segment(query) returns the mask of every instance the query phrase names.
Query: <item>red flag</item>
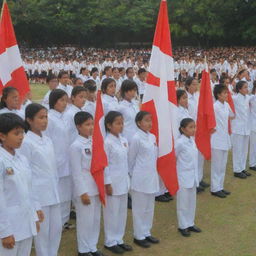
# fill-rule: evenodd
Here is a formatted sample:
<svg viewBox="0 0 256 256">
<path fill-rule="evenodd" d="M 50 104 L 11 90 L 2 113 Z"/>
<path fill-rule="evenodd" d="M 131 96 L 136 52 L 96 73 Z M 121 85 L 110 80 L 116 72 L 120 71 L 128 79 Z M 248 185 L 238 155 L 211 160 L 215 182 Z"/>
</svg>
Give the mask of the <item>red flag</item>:
<svg viewBox="0 0 256 256">
<path fill-rule="evenodd" d="M 159 153 L 157 163 L 157 170 L 169 192 L 173 195 L 178 191 L 178 184 L 176 168 L 176 159 L 174 149 L 174 137 L 178 135 L 178 130 L 176 114 L 177 108 L 176 95 L 174 77 L 174 66 L 172 54 L 172 49 L 167 4 L 166 0 L 162 0 L 161 3 L 156 28 L 152 50 L 149 67 L 149 72 L 147 78 L 147 84 L 142 105 L 142 110 L 150 112 L 152 115 L 153 124 L 152 133 L 156 136 L 159 150 Z"/>
<path fill-rule="evenodd" d="M 4 1 L 3 4 L 1 17 L 0 24 L 0 95 L 3 88 L 7 86 L 11 86 L 16 88 L 19 92 L 22 101 L 26 95 L 30 90 L 28 81 L 25 72 L 20 54 L 19 47 L 18 47 L 14 30 L 10 14 L 6 1 Z"/>
<path fill-rule="evenodd" d="M 94 129 L 92 139 L 92 150 L 91 171 L 92 175 L 97 185 L 100 199 L 103 205 L 105 205 L 105 196 L 104 175 L 104 170 L 105 168 L 108 164 L 107 160 L 107 156 L 104 149 L 104 136 L 105 132 L 104 123 L 104 115 L 102 102 L 101 97 L 101 91 L 99 90 L 97 94 L 96 110 L 95 112 Z"/>
<path fill-rule="evenodd" d="M 198 149 L 202 154 L 206 160 L 212 159 L 211 158 L 211 145 L 210 140 L 211 138 L 211 134 L 213 130 L 216 126 L 215 113 L 214 113 L 212 93 L 211 89 L 210 80 L 210 76 L 207 67 L 207 69 L 203 71 L 202 76 L 200 92 L 198 108 L 197 121 L 197 127 L 195 137 L 195 141 L 197 145 Z"/>
<path fill-rule="evenodd" d="M 231 93 L 230 92 L 228 89 L 228 103 L 230 107 L 234 114 L 235 114 L 235 108 Z M 228 129 L 230 135 L 232 132 L 231 124 L 231 120 L 229 120 L 228 123 Z"/>
</svg>

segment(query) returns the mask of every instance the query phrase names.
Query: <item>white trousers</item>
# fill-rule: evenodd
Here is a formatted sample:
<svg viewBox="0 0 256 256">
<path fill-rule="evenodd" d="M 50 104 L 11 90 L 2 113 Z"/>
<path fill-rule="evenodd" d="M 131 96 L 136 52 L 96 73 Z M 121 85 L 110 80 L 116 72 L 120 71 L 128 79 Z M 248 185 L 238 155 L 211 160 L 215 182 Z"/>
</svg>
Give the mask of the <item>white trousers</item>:
<svg viewBox="0 0 256 256">
<path fill-rule="evenodd" d="M 201 153 L 201 152 L 198 151 L 198 178 L 200 183 L 203 179 L 204 163 L 204 157 Z"/>
<path fill-rule="evenodd" d="M 248 152 L 249 140 L 249 136 L 245 135 L 232 134 L 231 138 L 232 142 L 232 146 L 233 162 L 233 172 L 238 173 L 239 173 L 246 169 L 246 163 Z"/>
<path fill-rule="evenodd" d="M 75 198 L 74 202 L 76 210 L 76 217 L 77 235 L 78 249 L 79 253 L 97 252 L 97 245 L 99 237 L 100 231 L 101 204 L 98 195 L 96 196 L 90 196 L 91 205 L 84 205 L 81 201 L 80 197 Z"/>
<path fill-rule="evenodd" d="M 107 196 L 106 199 L 106 205 L 103 210 L 104 222 L 105 241 L 105 245 L 109 247 L 119 244 L 123 244 L 123 237 L 125 233 L 126 222 L 127 218 L 127 208 L 128 194 L 123 194 L 125 195 L 119 195 Z"/>
<path fill-rule="evenodd" d="M 251 130 L 250 139 L 249 155 L 249 166 L 252 167 L 256 166 L 256 132 L 252 131 Z"/>
<path fill-rule="evenodd" d="M 133 190 L 131 191 L 132 199 L 132 208 L 133 222 L 134 238 L 140 240 L 142 240 L 151 235 L 151 230 L 153 223 L 154 212 L 155 198 L 155 194 L 147 194 L 142 192 L 138 192 Z"/>
<path fill-rule="evenodd" d="M 167 192 L 168 192 L 168 191 L 165 186 L 164 183 L 161 178 L 159 174 L 159 192 L 155 194 L 156 197 L 164 194 Z"/>
<path fill-rule="evenodd" d="M 44 216 L 45 218 L 43 222 L 40 226 L 40 231 L 34 240 L 35 242 L 36 255 L 39 256 L 57 256 L 61 238 L 62 231 L 61 212 L 60 208 L 60 204 L 55 205 L 42 207 L 42 211 L 44 212 Z"/>
<path fill-rule="evenodd" d="M 194 226 L 194 222 L 196 209 L 196 183 L 193 188 L 179 188 L 178 192 L 177 193 L 177 209 L 178 225 L 180 229 L 185 229 L 189 227 Z"/>
<path fill-rule="evenodd" d="M 34 238 L 30 237 L 32 238 L 25 239 L 21 241 L 15 243 L 15 245 L 13 249 L 7 249 L 2 246 L 1 238 L 0 241 L 0 256 L 30 256 L 32 244 L 32 239 Z"/>
<path fill-rule="evenodd" d="M 71 203 L 71 201 L 67 201 L 67 202 L 60 203 L 61 210 L 62 226 L 69 221 L 70 217 Z"/>
<path fill-rule="evenodd" d="M 227 160 L 228 156 L 228 151 L 226 150 L 211 149 L 211 192 L 216 192 L 220 191 L 224 189 L 224 181 L 225 177 Z"/>
</svg>

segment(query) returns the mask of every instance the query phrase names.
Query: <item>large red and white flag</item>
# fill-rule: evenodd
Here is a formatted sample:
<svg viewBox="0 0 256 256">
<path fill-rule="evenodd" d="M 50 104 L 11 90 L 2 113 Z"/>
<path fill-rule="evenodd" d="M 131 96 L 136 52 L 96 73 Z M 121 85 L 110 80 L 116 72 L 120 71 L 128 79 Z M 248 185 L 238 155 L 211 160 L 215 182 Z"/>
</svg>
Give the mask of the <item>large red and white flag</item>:
<svg viewBox="0 0 256 256">
<path fill-rule="evenodd" d="M 104 170 L 107 166 L 108 165 L 107 156 L 105 152 L 104 145 L 105 130 L 104 125 L 104 114 L 101 96 L 101 92 L 100 89 L 97 93 L 97 98 L 95 116 L 94 125 L 94 129 L 92 139 L 92 152 L 91 169 L 91 173 L 93 177 L 98 188 L 99 194 L 100 199 L 103 205 L 105 205 L 105 195 L 104 174 Z"/>
<path fill-rule="evenodd" d="M 3 4 L 0 23 L 0 95 L 3 88 L 7 86 L 11 86 L 17 88 L 19 93 L 22 100 L 30 90 L 28 81 L 26 76 L 21 57 L 14 30 L 9 10 L 6 1 L 4 1 Z"/>
<path fill-rule="evenodd" d="M 153 122 L 153 127 L 151 132 L 156 136 L 159 150 L 157 165 L 158 172 L 168 190 L 172 195 L 176 194 L 178 188 L 178 184 L 176 168 L 176 158 L 174 148 L 174 138 L 178 133 L 177 120 L 176 116 L 177 106 L 174 76 L 174 64 L 172 54 L 172 49 L 167 4 L 166 0 L 162 0 L 160 6 L 154 38 L 147 79 L 147 84 L 141 109 L 149 112 L 152 114 Z"/>
</svg>

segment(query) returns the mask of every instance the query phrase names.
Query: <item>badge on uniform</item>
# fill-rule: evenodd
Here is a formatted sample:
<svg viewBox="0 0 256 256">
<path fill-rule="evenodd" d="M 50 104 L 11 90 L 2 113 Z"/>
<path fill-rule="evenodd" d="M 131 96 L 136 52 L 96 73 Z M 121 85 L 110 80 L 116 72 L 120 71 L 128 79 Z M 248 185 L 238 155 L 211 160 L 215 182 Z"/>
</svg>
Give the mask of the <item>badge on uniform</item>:
<svg viewBox="0 0 256 256">
<path fill-rule="evenodd" d="M 85 151 L 86 154 L 89 155 L 91 154 L 91 152 L 90 148 L 86 148 Z"/>
<path fill-rule="evenodd" d="M 14 173 L 14 172 L 13 168 L 9 167 L 7 168 L 6 169 L 6 174 L 9 175 L 13 175 Z"/>
</svg>

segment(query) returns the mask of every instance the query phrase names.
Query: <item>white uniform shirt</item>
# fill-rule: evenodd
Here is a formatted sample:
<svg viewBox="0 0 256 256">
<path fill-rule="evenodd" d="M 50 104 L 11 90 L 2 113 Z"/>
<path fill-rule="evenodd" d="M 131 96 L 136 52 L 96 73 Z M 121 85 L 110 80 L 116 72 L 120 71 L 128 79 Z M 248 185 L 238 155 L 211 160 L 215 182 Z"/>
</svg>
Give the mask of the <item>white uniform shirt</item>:
<svg viewBox="0 0 256 256">
<path fill-rule="evenodd" d="M 49 98 L 50 94 L 52 91 L 53 90 L 49 90 L 45 95 L 41 103 L 43 106 L 49 110 Z"/>
<path fill-rule="evenodd" d="M 25 110 L 21 108 L 22 109 L 15 109 L 11 110 L 5 107 L 5 108 L 0 109 L 0 114 L 8 113 L 12 113 L 16 114 L 22 118 L 24 121 L 25 117 Z"/>
<path fill-rule="evenodd" d="M 192 118 L 192 119 L 196 121 L 197 119 L 198 104 L 199 98 L 199 93 L 197 92 L 196 91 L 193 95 L 188 92 L 187 91 L 188 99 L 188 109 L 189 113 Z"/>
<path fill-rule="evenodd" d="M 43 135 L 41 137 L 34 133 L 30 131 L 28 131 L 24 138 L 22 146 L 19 150 L 29 161 L 30 167 L 32 171 L 32 188 L 34 192 L 38 197 L 39 202 L 41 206 L 49 206 L 59 204 L 58 183 L 58 178 L 56 160 L 53 144 L 51 140 L 47 136 Z"/>
<path fill-rule="evenodd" d="M 82 111 L 83 111 L 90 113 L 94 118 L 95 114 L 96 106 L 96 102 L 91 102 L 93 101 L 86 100 L 84 107 L 83 106 Z"/>
<path fill-rule="evenodd" d="M 141 81 L 140 79 L 136 77 L 134 80 L 136 82 L 138 89 L 139 95 L 143 95 L 145 93 L 146 83 L 145 81 Z"/>
<path fill-rule="evenodd" d="M 157 170 L 157 161 L 158 149 L 156 143 L 156 139 L 154 135 L 150 133 L 147 133 L 139 129 L 134 136 L 131 142 L 129 149 L 128 157 L 129 171 L 131 175 L 131 189 L 139 192 L 148 193 L 155 193 L 159 192 L 159 178 Z"/>
<path fill-rule="evenodd" d="M 251 127 L 251 131 L 256 132 L 256 95 L 252 95 L 250 99 L 250 117 Z"/>
<path fill-rule="evenodd" d="M 67 86 L 60 84 L 57 86 L 57 89 L 61 89 L 67 93 L 69 98 L 71 98 L 71 96 L 73 88 L 71 85 L 65 85 Z"/>
<path fill-rule="evenodd" d="M 103 94 L 102 96 L 102 100 L 104 111 L 104 115 L 108 115 L 106 114 L 110 111 L 118 111 L 119 109 L 119 104 L 117 98 L 115 96 L 113 97 L 106 94 Z"/>
<path fill-rule="evenodd" d="M 228 103 L 224 101 L 224 104 L 217 100 L 214 104 L 214 109 L 216 121 L 216 130 L 211 136 L 211 148 L 215 149 L 224 150 L 229 150 L 231 147 L 231 142 L 229 133 L 228 128 L 229 117 L 235 116 L 234 115 Z"/>
<path fill-rule="evenodd" d="M 198 151 L 195 143 L 193 138 L 189 138 L 182 134 L 177 140 L 175 146 L 175 150 L 177 162 L 177 170 L 179 186 L 183 188 L 192 188 L 196 182 L 197 187 L 199 185 L 198 176 Z"/>
<path fill-rule="evenodd" d="M 233 100 L 235 108 L 236 116 L 234 120 L 232 120 L 232 132 L 233 134 L 246 135 L 250 135 L 250 96 L 246 95 L 246 96 L 241 95 L 243 94 L 238 93 L 237 95 L 233 96 Z"/>
<path fill-rule="evenodd" d="M 179 105 L 178 108 L 177 119 L 178 117 L 178 126 L 180 126 L 180 123 L 183 119 L 188 118 L 192 118 L 189 113 L 188 109 L 183 107 Z"/>
<path fill-rule="evenodd" d="M 15 155 L 12 155 L 0 146 L 0 239 L 13 235 L 16 241 L 20 241 L 31 237 L 37 234 L 36 226 L 35 222 L 39 220 L 35 211 L 41 208 L 36 201 L 32 188 L 32 174 L 27 159 L 22 155 L 16 152 Z"/>
</svg>

